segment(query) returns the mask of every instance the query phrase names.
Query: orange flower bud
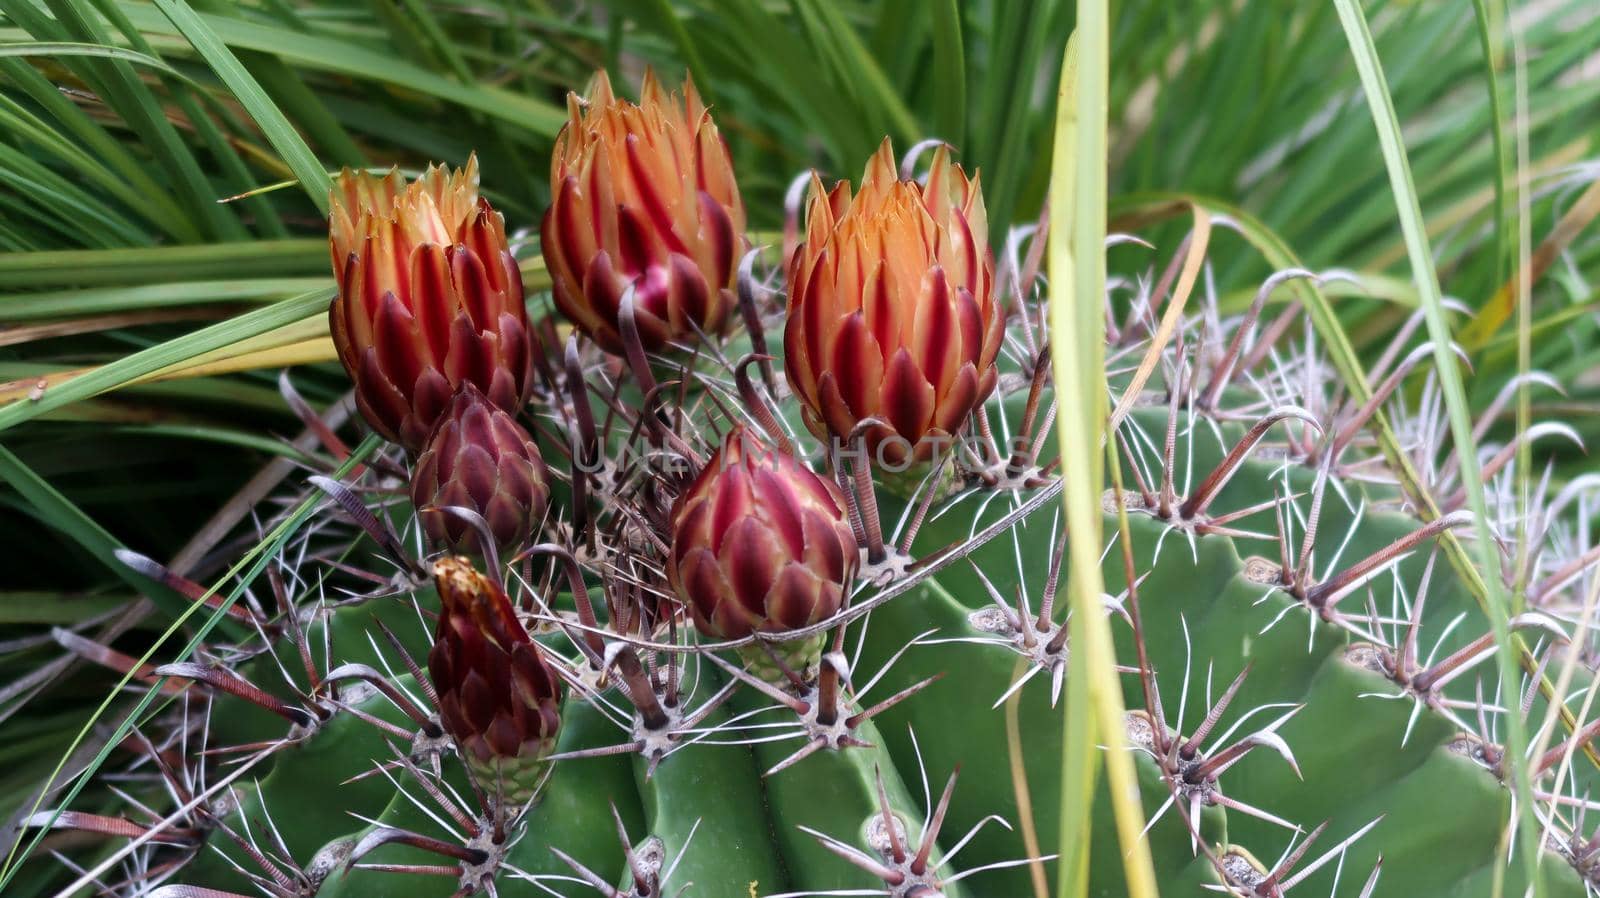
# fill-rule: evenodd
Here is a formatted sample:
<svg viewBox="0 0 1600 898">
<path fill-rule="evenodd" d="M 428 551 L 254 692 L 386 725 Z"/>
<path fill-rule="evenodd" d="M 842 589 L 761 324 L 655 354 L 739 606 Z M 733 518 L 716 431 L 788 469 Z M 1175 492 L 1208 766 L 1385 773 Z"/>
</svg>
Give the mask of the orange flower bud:
<svg viewBox="0 0 1600 898">
<path fill-rule="evenodd" d="M 987 224 L 978 179 L 969 180 L 942 147 L 936 152 L 926 186 L 898 178 L 890 144 L 887 138 L 866 168 L 860 192 L 852 198 L 848 182 L 840 182 L 830 193 L 814 176 L 808 203 L 805 241 L 790 260 L 784 358 L 790 387 L 802 401 L 806 425 L 819 438 L 844 440 L 866 418 L 879 417 L 888 424 L 866 433 L 869 452 L 889 466 L 927 460 L 936 447 L 933 435 L 954 436 L 996 385 L 995 360 L 1002 343 L 1003 320 L 993 294 L 993 259 L 986 240 Z"/>
<path fill-rule="evenodd" d="M 525 401 L 533 383 L 533 362 L 520 271 L 508 248 L 502 216 L 477 194 L 478 172 L 475 156 L 458 172 L 435 166 L 410 185 L 395 170 L 383 177 L 348 170 L 341 172 L 330 195 L 330 251 L 339 290 L 329 309 L 330 329 L 341 361 L 355 384 L 358 409 L 376 431 L 415 454 L 421 446 L 461 382 L 472 382 L 497 407 L 514 414 Z"/>
<path fill-rule="evenodd" d="M 569 94 L 569 120 L 556 139 L 551 172 L 552 203 L 542 221 L 541 243 L 558 308 L 602 348 L 620 355 L 619 303 L 630 284 L 634 289 L 635 319 L 644 348 L 655 351 L 670 341 L 692 338 L 696 329 L 713 334 L 724 331 L 735 301 L 732 289 L 744 243 L 745 216 L 728 151 L 691 81 L 685 80 L 682 97 L 668 96 L 652 73 L 646 73 L 640 105 L 615 98 L 605 72 L 597 73 L 585 100 Z"/>
</svg>

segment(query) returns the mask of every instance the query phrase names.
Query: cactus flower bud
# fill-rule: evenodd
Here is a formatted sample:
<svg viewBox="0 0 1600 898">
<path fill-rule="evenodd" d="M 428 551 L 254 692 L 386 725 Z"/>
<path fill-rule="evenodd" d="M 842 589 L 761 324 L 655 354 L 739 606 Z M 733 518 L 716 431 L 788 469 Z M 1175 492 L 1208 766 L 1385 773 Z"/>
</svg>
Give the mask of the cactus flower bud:
<svg viewBox="0 0 1600 898">
<path fill-rule="evenodd" d="M 533 383 L 533 365 L 520 271 L 509 251 L 502 216 L 477 194 L 478 171 L 475 157 L 459 170 L 431 166 L 420 179 L 407 185 L 396 170 L 383 177 L 347 170 L 341 173 L 330 195 L 330 252 L 339 290 L 329 309 L 330 330 L 341 361 L 354 382 L 357 407 L 375 430 L 415 454 L 461 382 L 473 382 L 495 406 L 513 412 L 524 403 Z"/>
<path fill-rule="evenodd" d="M 691 81 L 685 80 L 682 97 L 669 97 L 652 73 L 646 73 L 639 105 L 615 97 L 605 72 L 597 73 L 584 100 L 569 94 L 569 120 L 556 139 L 551 172 L 552 204 L 542 220 L 541 244 L 558 308 L 603 349 L 620 355 L 619 305 L 628 286 L 634 287 L 635 320 L 644 349 L 657 350 L 670 341 L 694 337 L 696 329 L 712 334 L 724 331 L 735 301 L 732 290 L 744 244 L 745 215 L 726 146 Z"/>
<path fill-rule="evenodd" d="M 735 428 L 690 487 L 677 499 L 672 514 L 668 578 L 702 634 L 714 639 L 742 639 L 757 631 L 776 634 L 814 624 L 837 614 L 859 564 L 859 552 L 847 515 L 847 505 L 838 488 L 791 456 L 768 447 L 747 431 Z M 792 647 L 787 660 L 796 671 L 814 666 L 822 639 L 812 638 Z"/>
<path fill-rule="evenodd" d="M 528 539 L 547 509 L 549 495 L 549 474 L 535 441 L 509 414 L 493 405 L 470 381 L 462 384 L 433 430 L 413 470 L 411 494 L 414 505 L 424 507 L 461 506 L 475 511 L 482 516 L 502 553 L 520 548 Z M 423 528 L 432 542 L 455 553 L 483 554 L 478 530 L 457 516 L 439 512 L 422 514 Z"/>
<path fill-rule="evenodd" d="M 953 438 L 997 383 L 995 360 L 1002 343 L 1003 319 L 992 293 L 993 261 L 986 239 L 987 225 L 978 177 L 969 180 L 942 147 L 935 153 L 926 185 L 899 179 L 887 138 L 866 168 L 860 191 L 852 198 L 848 181 L 827 192 L 814 176 L 809 197 L 804 241 L 791 258 L 784 356 L 790 387 L 802 401 L 805 424 L 820 439 L 846 440 L 862 420 L 878 417 L 888 424 L 866 433 L 869 453 L 882 465 L 892 469 L 927 460 L 938 450 L 937 437 Z"/>
<path fill-rule="evenodd" d="M 441 723 L 454 740 L 461 757 L 487 793 L 498 793 L 514 804 L 524 804 L 534 799 L 549 766 L 544 759 L 553 751 L 560 725 L 563 692 L 558 675 L 518 620 L 505 592 L 463 558 L 446 556 L 435 562 L 433 569 L 442 609 L 428 663 L 428 673 L 437 693 Z"/>
</svg>

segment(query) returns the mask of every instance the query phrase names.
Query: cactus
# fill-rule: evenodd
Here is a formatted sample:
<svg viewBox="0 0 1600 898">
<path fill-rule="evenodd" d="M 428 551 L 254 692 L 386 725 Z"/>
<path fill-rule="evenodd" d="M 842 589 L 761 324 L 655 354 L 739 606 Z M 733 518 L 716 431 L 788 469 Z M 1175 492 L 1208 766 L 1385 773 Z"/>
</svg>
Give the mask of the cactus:
<svg viewBox="0 0 1600 898">
<path fill-rule="evenodd" d="M 1107 332 L 1120 476 L 1103 484 L 1065 482 L 1055 473 L 1052 387 L 1036 252 L 989 259 L 978 187 L 937 151 L 927 186 L 897 175 L 886 144 L 862 193 L 896 209 L 858 220 L 843 208 L 849 189 L 813 193 L 807 243 L 791 249 L 787 273 L 823 287 L 786 298 L 783 260 L 754 249 L 736 266 L 722 255 L 744 238 L 678 232 L 700 220 L 743 220 L 736 193 L 675 216 L 632 174 L 621 265 L 579 240 L 560 248 L 558 305 L 585 309 L 566 341 L 507 312 L 473 332 L 493 346 L 460 369 L 449 355 L 408 360 L 396 347 L 430 348 L 434 322 L 476 314 L 470 285 L 394 299 L 385 328 L 342 327 L 340 347 L 374 429 L 407 445 L 370 440 L 299 495 L 317 525 L 284 529 L 250 595 L 270 586 L 273 601 L 233 605 L 244 636 L 208 642 L 201 662 L 134 671 L 109 649 L 80 651 L 162 690 L 155 709 L 106 772 L 128 774 L 123 808 L 33 818 L 116 840 L 84 878 L 139 883 L 120 890 L 173 897 L 491 894 L 777 896 L 880 893 L 901 898 L 1055 895 L 1065 675 L 1071 646 L 1062 593 L 1065 536 L 1056 510 L 1062 491 L 1093 491 L 1106 513 L 1104 612 L 1114 632 L 1149 843 L 1164 894 L 1411 896 L 1522 894 L 1522 867 L 1506 864 L 1502 841 L 1512 822 L 1504 720 L 1520 714 L 1542 738 L 1532 764 L 1547 896 L 1600 892 L 1600 848 L 1583 820 L 1599 770 L 1586 754 L 1595 726 L 1567 733 L 1556 714 L 1587 694 L 1597 553 L 1585 523 L 1595 483 L 1538 487 L 1519 519 L 1514 445 L 1483 447 L 1498 529 L 1483 533 L 1461 509 L 1459 474 L 1438 440 L 1439 393 L 1403 327 L 1358 396 L 1341 386 L 1296 301 L 1263 324 L 1264 305 L 1280 290 L 1315 291 L 1321 278 L 1295 269 L 1272 275 L 1241 314 L 1206 293 L 1163 334 L 1156 316 L 1174 311 L 1171 275 L 1139 284 Z M 549 501 L 439 506 L 442 487 L 415 488 L 407 455 L 448 406 L 447 381 L 519 418 L 549 467 Z M 1497 679 L 1487 619 L 1451 540 L 1490 540 L 1509 557 L 1528 674 L 1516 683 Z M 614 296 L 575 285 L 632 265 L 673 279 L 678 269 L 628 258 L 632 239 L 654 259 L 692 236 L 713 264 L 648 300 L 649 273 Z M 1122 863 L 1105 801 L 1098 801 L 1090 894 L 1123 895 Z M 470 579 L 482 601 L 440 596 L 425 560 L 435 544 L 468 543 L 483 557 L 437 560 L 440 591 Z M 547 256 L 582 182 L 564 172 L 557 159 L 558 205 L 543 221 Z M 1418 473 L 1438 512 L 1419 517 L 1400 464 Z M 449 433 L 454 458 L 497 436 L 460 425 Z M 145 558 L 132 566 L 197 597 L 206 591 Z M 715 476 L 747 429 L 763 448 L 734 453 L 732 486 Z M 738 270 L 725 334 L 716 274 Z M 607 131 L 611 170 L 641 147 Z M 407 396 L 368 376 L 381 368 L 419 386 Z M 474 258 L 424 241 L 416 259 Z M 906 438 L 904 451 L 876 453 L 888 433 Z M 616 129 L 646 126 L 615 109 Z"/>
</svg>

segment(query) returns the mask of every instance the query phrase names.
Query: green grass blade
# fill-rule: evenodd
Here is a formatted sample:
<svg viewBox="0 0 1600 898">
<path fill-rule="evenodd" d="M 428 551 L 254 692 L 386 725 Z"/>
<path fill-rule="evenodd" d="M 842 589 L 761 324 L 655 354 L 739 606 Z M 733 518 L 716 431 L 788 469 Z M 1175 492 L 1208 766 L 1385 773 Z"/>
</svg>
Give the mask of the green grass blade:
<svg viewBox="0 0 1600 898">
<path fill-rule="evenodd" d="M 177 111 L 192 127 L 212 159 L 221 167 L 218 192 L 224 195 L 245 192 L 256 186 L 257 179 L 241 157 L 239 152 L 203 106 L 204 89 L 197 89 L 187 76 L 164 78 Z M 241 205 L 229 207 L 228 220 L 236 225 L 229 228 L 233 236 L 246 237 L 241 217 L 254 218 L 257 232 L 272 237 L 287 237 L 287 231 L 274 206 L 263 197 L 249 196 Z M 123 12 L 116 0 L 92 0 L 97 11 L 121 33 L 134 50 L 153 56 L 156 51 Z"/>
<path fill-rule="evenodd" d="M 1095 774 L 1101 758 L 1106 765 L 1130 898 L 1153 898 L 1157 894 L 1132 757 L 1126 748 L 1125 715 L 1109 623 L 1103 610 L 1101 485 L 1104 477 L 1103 449 L 1109 412 L 1104 371 L 1107 100 L 1109 73 L 1109 11 L 1104 0 L 1079 0 L 1079 30 L 1068 43 L 1062 69 L 1053 160 L 1051 220 L 1048 241 L 1052 350 L 1063 480 L 1078 487 L 1062 491 L 1068 546 L 1068 594 L 1071 611 L 1071 640 L 1065 713 L 1058 896 L 1072 898 L 1087 894 Z"/>
<path fill-rule="evenodd" d="M 331 289 L 328 277 L 186 281 L 136 286 L 97 287 L 78 290 L 46 291 L 6 295 L 0 293 L 0 322 L 12 323 L 232 302 L 265 302 L 285 299 L 309 292 Z"/>
<path fill-rule="evenodd" d="M 1436 371 L 1444 396 L 1455 451 L 1478 535 L 1474 542 L 1476 559 L 1485 581 L 1489 616 L 1498 648 L 1497 661 L 1502 682 L 1518 683 L 1517 653 L 1508 624 L 1508 602 L 1501 582 L 1499 557 L 1495 549 L 1465 388 L 1454 354 L 1440 287 L 1400 127 L 1366 18 L 1357 0 L 1336 0 L 1337 8 L 1377 132 L 1429 335 L 1433 343 Z M 1539 835 L 1526 751 L 1528 740 L 1525 721 L 1517 714 L 1507 714 L 1506 753 L 1512 759 L 1514 801 L 1522 818 L 1517 830 L 1521 859 L 1536 896 L 1544 893 L 1538 871 Z"/>
<path fill-rule="evenodd" d="M 651 0 L 649 5 L 653 7 L 653 13 L 666 28 L 683 56 L 686 65 L 696 83 L 696 87 L 708 104 L 714 104 L 717 85 L 705 63 L 692 35 L 685 26 L 682 18 L 669 0 Z"/>
<path fill-rule="evenodd" d="M 934 134 L 959 148 L 965 145 L 965 127 L 967 119 L 965 50 L 962 32 L 961 10 L 956 0 L 936 0 L 931 4 L 933 15 L 933 72 L 935 113 L 934 120 Z"/>
<path fill-rule="evenodd" d="M 47 79 L 31 66 L 17 58 L 0 58 L 0 74 L 54 120 L 61 130 L 52 142 L 83 148 L 84 155 L 104 162 L 105 167 L 126 183 L 125 199 L 130 195 L 140 199 L 130 207 L 138 209 L 171 238 L 184 242 L 194 242 L 204 239 L 200 229 L 186 216 L 182 207 L 157 182 L 122 142 L 65 96 Z"/>
<path fill-rule="evenodd" d="M 241 60 L 289 119 L 302 128 L 310 139 L 315 142 L 325 158 L 335 165 L 357 167 L 367 164 L 366 157 L 337 117 L 331 113 L 313 89 L 307 85 L 302 75 L 278 58 L 266 53 L 241 53 Z"/>
<path fill-rule="evenodd" d="M 791 0 L 796 3 L 812 5 L 821 20 L 826 38 L 844 55 L 845 67 L 841 74 L 853 82 L 859 81 L 864 91 L 863 98 L 875 106 L 881 119 L 877 124 L 889 130 L 902 140 L 913 141 L 922 137 L 922 127 L 901 96 L 892 86 L 878 61 L 869 51 L 856 29 L 846 20 L 837 3 L 830 0 Z"/>
<path fill-rule="evenodd" d="M 1490 105 L 1496 176 L 1494 183 L 1494 194 L 1495 274 L 1496 280 L 1503 278 L 1509 266 L 1510 247 L 1507 223 L 1511 216 L 1510 200 L 1506 188 L 1511 178 L 1510 160 L 1508 153 L 1499 77 L 1503 56 L 1500 41 L 1504 10 L 1497 3 L 1492 11 L 1490 0 L 1473 0 L 1476 21 L 1483 53 L 1483 66 Z"/>
<path fill-rule="evenodd" d="M 10 57 L 41 58 L 81 56 L 123 60 L 160 70 L 176 77 L 182 77 L 180 73 L 164 61 L 156 57 L 126 48 L 91 43 L 67 42 L 32 41 L 0 45 L 0 56 Z"/>
<path fill-rule="evenodd" d="M 326 311 L 330 291 L 318 290 L 250 312 L 132 354 L 49 389 L 36 401 L 21 400 L 0 408 L 0 432 L 52 410 L 115 389 L 162 368 L 289 324 L 322 314 Z"/>
<path fill-rule="evenodd" d="M 0 131 L 13 135 L 18 145 L 33 144 L 40 154 L 39 162 L 47 162 L 43 155 L 48 155 L 53 168 L 84 186 L 97 189 L 118 202 L 132 214 L 139 215 L 147 222 L 169 234 L 176 232 L 163 217 L 167 210 L 156 203 L 147 202 L 147 197 L 125 179 L 67 134 L 53 127 L 50 122 L 10 96 L 0 95 Z M 146 227 L 135 244 L 152 239 Z M 14 63 L 15 59 L 0 61 Z"/>
<path fill-rule="evenodd" d="M 974 150 L 964 158 L 982 165 L 985 177 L 985 197 L 991 225 L 990 241 L 1002 246 L 1008 229 L 1021 216 L 1031 217 L 1034 211 L 1022 204 L 1031 176 L 1050 170 L 1042 157 L 1050 151 L 1043 125 L 1048 124 L 1049 104 L 1035 110 L 1030 90 L 1018 89 L 1055 65 L 1053 57 L 1058 24 L 1064 22 L 1069 5 L 1057 0 L 1036 0 L 1026 3 L 995 3 L 995 42 L 989 51 L 997 57 L 990 67 L 980 108 L 980 122 L 972 130 Z"/>
<path fill-rule="evenodd" d="M 135 130 L 172 180 L 174 189 L 183 197 L 190 214 L 205 224 L 208 233 L 216 239 L 237 240 L 250 236 L 231 209 L 217 204 L 218 193 L 193 149 L 188 144 L 172 119 L 169 109 L 155 89 L 159 82 L 147 83 L 131 63 L 82 57 L 74 63 L 107 104 Z M 76 39 L 103 44 L 113 44 L 114 36 L 90 4 L 57 0 L 46 0 L 54 19 L 44 19 L 40 10 L 34 9 L 26 13 L 36 34 L 55 32 Z M 7 2 L 7 14 L 20 14 L 22 4 Z"/>
<path fill-rule="evenodd" d="M 486 113 L 543 136 L 552 137 L 565 121 L 564 110 L 549 102 L 496 86 L 481 84 L 466 85 L 381 52 L 364 43 L 311 34 L 245 19 L 196 13 L 191 9 L 189 15 L 212 32 L 221 44 L 237 50 L 253 50 L 279 57 L 286 62 L 309 71 L 326 72 L 388 84 L 426 94 Z M 177 26 L 143 4 L 130 4 L 125 7 L 130 19 L 148 36 Z"/>
<path fill-rule="evenodd" d="M 1063 480 L 1094 484 L 1088 471 L 1098 457 L 1098 445 L 1085 448 L 1079 432 L 1086 423 L 1093 432 L 1101 419 L 1091 406 L 1083 409 L 1084 388 L 1076 381 L 1085 363 L 1077 330 L 1075 307 L 1067 286 L 1075 282 L 1075 262 L 1070 241 L 1071 209 L 1075 183 L 1076 107 L 1072 100 L 1077 79 L 1078 35 L 1072 35 L 1065 54 L 1058 97 L 1058 125 L 1053 157 L 1052 192 L 1057 199 L 1048 236 L 1047 267 L 1051 288 L 1052 356 L 1060 438 Z M 1065 692 L 1064 745 L 1057 894 L 1062 898 L 1077 898 L 1087 893 L 1096 773 L 1093 752 L 1096 741 L 1087 652 L 1070 652 Z M 1078 561 L 1084 550 L 1097 552 L 1098 514 L 1090 518 L 1069 491 L 1062 491 L 1069 537 L 1069 593 L 1075 611 L 1075 596 L 1086 588 L 1077 581 L 1092 577 Z M 1098 562 L 1087 567 L 1098 572 Z"/>
<path fill-rule="evenodd" d="M 68 242 L 83 242 L 91 245 L 112 246 L 125 243 L 139 244 L 147 239 L 134 223 L 71 180 L 8 146 L 0 146 L 0 182 L 28 201 L 22 211 L 41 228 L 55 232 Z"/>
<path fill-rule="evenodd" d="M 326 213 L 332 183 L 325 169 L 287 119 L 234 54 L 184 0 L 155 0 L 158 6 L 244 106 L 284 161 L 288 165 L 319 210 Z"/>
<path fill-rule="evenodd" d="M 54 286 L 97 286 L 131 284 L 159 284 L 173 281 L 325 273 L 330 269 L 326 239 L 291 239 L 287 240 L 99 250 L 57 250 L 22 253 L 0 254 L 0 289 L 31 289 Z"/>
<path fill-rule="evenodd" d="M 25 502 L 40 523 L 59 532 L 99 561 L 119 579 L 152 600 L 161 611 L 172 619 L 178 619 L 187 611 L 188 602 L 176 593 L 133 571 L 115 557 L 115 550 L 123 547 L 120 542 L 4 446 L 0 444 L 0 479 L 9 484 Z"/>
<path fill-rule="evenodd" d="M 221 594 L 223 584 L 233 583 L 225 601 L 210 612 L 195 628 L 195 632 L 173 661 L 188 660 L 204 640 L 224 620 L 227 611 L 274 558 L 284 542 L 309 520 L 312 513 L 323 501 L 319 494 L 305 499 L 281 522 L 224 574 L 207 592 L 207 596 Z M 188 605 L 183 612 L 154 642 L 116 687 L 110 690 L 62 756 L 40 793 L 42 799 L 49 786 L 61 778 L 66 762 L 126 689 L 138 668 L 150 662 L 156 655 L 205 604 L 198 600 Z M 146 691 L 85 769 L 74 774 L 76 782 L 57 802 L 58 809 L 70 806 L 161 693 L 158 687 Z M 22 864 L 51 830 L 48 824 L 37 829 L 33 838 L 24 846 L 21 838 L 13 843 L 0 870 L 0 893 L 4 890 L 21 868 Z M 369 435 L 351 454 L 334 474 L 335 480 L 344 477 L 377 449 L 381 441 L 376 435 Z M 0 445 L 0 461 L 11 454 Z M 37 803 L 30 813 L 36 813 L 41 809 Z"/>
</svg>

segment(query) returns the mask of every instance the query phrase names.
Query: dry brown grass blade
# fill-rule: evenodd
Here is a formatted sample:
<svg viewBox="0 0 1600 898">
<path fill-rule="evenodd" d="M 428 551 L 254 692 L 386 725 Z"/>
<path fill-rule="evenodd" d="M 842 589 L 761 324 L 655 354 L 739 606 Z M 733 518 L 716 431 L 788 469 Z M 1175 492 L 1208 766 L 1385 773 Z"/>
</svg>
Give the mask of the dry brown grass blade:
<svg viewBox="0 0 1600 898">
<path fill-rule="evenodd" d="M 225 306 L 197 307 L 132 311 L 87 317 L 63 319 L 0 327 L 0 346 L 20 345 L 39 340 L 119 329 L 150 324 L 198 320 L 221 320 L 236 312 L 237 308 Z"/>
<path fill-rule="evenodd" d="M 262 369 L 273 370 L 301 365 L 331 361 L 337 357 L 331 338 L 318 334 L 319 329 L 326 334 L 325 315 L 304 322 L 285 327 L 147 375 L 129 382 L 135 384 L 187 379 Z M 97 366 L 52 372 L 40 376 L 0 383 L 0 404 L 36 398 L 51 388 L 97 370 Z"/>
<path fill-rule="evenodd" d="M 1194 219 L 1194 225 L 1188 241 L 1188 252 L 1175 289 L 1144 357 L 1118 402 L 1109 420 L 1108 433 L 1114 433 L 1122 420 L 1134 405 L 1182 319 L 1182 315 L 1189 297 L 1192 293 L 1207 252 L 1211 230 L 1211 216 L 1202 206 L 1190 204 Z M 1152 301 L 1159 301 L 1162 290 L 1159 284 L 1152 296 Z"/>
<path fill-rule="evenodd" d="M 1525 279 L 1529 284 L 1539 281 L 1560 255 L 1571 243 L 1600 213 L 1600 178 L 1596 178 L 1583 192 L 1532 254 L 1526 272 L 1514 272 L 1474 316 L 1461 335 L 1461 342 L 1471 350 L 1479 349 L 1492 338 L 1516 309 L 1518 284 Z"/>
<path fill-rule="evenodd" d="M 1020 702 L 1022 694 L 1021 689 L 1013 691 L 1004 706 L 1008 759 L 1014 793 L 1018 808 L 1018 825 L 1021 832 L 1026 854 L 1031 860 L 1028 866 L 1035 898 L 1048 898 L 1049 887 L 1032 807 L 1032 794 L 1028 782 L 1020 729 Z M 1011 675 L 1014 681 L 1024 675 L 1028 664 L 1027 658 L 1019 658 Z"/>
</svg>

